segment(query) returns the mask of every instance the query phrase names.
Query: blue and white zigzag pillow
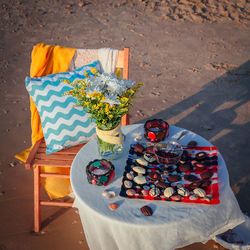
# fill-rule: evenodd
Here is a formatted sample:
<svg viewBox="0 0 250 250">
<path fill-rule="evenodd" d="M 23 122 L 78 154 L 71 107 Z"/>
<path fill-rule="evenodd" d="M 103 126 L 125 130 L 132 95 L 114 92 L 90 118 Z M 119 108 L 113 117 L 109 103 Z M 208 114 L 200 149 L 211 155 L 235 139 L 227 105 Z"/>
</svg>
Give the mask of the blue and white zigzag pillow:
<svg viewBox="0 0 250 250">
<path fill-rule="evenodd" d="M 32 78 L 26 77 L 26 88 L 36 106 L 40 116 L 44 136 L 47 147 L 47 154 L 48 154 L 73 146 L 86 142 L 95 136 L 95 123 L 90 121 L 88 112 L 87 114 L 82 107 L 74 107 L 78 100 L 70 96 L 63 96 L 63 94 L 74 88 L 67 82 L 72 82 L 76 80 L 80 80 L 85 78 L 86 71 L 91 77 L 93 69 L 95 69 L 100 72 L 101 70 L 100 62 L 96 61 L 73 71 L 48 75 L 43 77 L 38 77 Z"/>
</svg>

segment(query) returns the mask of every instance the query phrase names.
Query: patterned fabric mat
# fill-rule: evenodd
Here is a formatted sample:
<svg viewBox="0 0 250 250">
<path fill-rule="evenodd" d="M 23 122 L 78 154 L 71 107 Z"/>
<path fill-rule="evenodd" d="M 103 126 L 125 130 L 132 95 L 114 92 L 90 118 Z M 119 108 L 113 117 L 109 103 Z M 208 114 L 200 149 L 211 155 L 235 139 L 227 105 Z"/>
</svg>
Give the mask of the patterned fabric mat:
<svg viewBox="0 0 250 250">
<path fill-rule="evenodd" d="M 121 187 L 120 196 L 128 198 L 169 201 L 193 203 L 216 204 L 220 204 L 218 185 L 218 154 L 217 147 L 200 147 L 198 146 L 190 148 L 183 145 L 184 152 L 180 161 L 176 165 L 170 166 L 164 166 L 158 163 L 153 159 L 152 163 L 145 161 L 145 155 L 147 151 L 152 151 L 152 143 L 135 143 L 131 145 L 126 164 Z M 197 153 L 201 152 L 206 152 L 206 157 L 202 160 L 197 160 Z M 143 152 L 135 151 L 135 144 L 141 144 L 144 148 Z M 147 156 L 153 156 L 151 153 Z"/>
</svg>

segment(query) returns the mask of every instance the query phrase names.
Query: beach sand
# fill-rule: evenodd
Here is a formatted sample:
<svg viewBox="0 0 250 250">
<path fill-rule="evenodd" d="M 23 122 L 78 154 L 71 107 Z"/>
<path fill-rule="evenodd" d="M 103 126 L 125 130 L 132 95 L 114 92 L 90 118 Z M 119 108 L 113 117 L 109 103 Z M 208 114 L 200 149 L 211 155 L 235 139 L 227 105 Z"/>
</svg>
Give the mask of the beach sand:
<svg viewBox="0 0 250 250">
<path fill-rule="evenodd" d="M 249 166 L 250 96 L 249 92 L 250 70 L 250 34 L 249 17 L 250 5 L 249 1 L 218 1 L 214 0 L 200 1 L 191 0 L 165 1 L 107 0 L 73 1 L 45 0 L 41 1 L 4 0 L 0 1 L 0 84 L 1 88 L 0 97 L 0 143 L 0 249 L 66 249 L 88 249 L 81 223 L 76 209 L 69 209 L 48 207 L 42 208 L 43 227 L 40 234 L 33 234 L 33 171 L 26 171 L 23 164 L 14 158 L 15 154 L 20 152 L 31 145 L 31 139 L 29 100 L 24 81 L 25 77 L 29 75 L 30 55 L 34 45 L 41 42 L 75 48 L 96 48 L 109 47 L 119 49 L 130 47 L 130 79 L 144 83 L 131 110 L 131 123 L 142 123 L 151 118 L 161 118 L 174 125 L 188 129 L 202 136 L 218 147 L 225 160 L 229 173 L 231 186 L 243 213 L 250 215 L 250 171 Z M 198 243 L 184 249 L 224 249 L 212 240 L 205 245 Z"/>
</svg>

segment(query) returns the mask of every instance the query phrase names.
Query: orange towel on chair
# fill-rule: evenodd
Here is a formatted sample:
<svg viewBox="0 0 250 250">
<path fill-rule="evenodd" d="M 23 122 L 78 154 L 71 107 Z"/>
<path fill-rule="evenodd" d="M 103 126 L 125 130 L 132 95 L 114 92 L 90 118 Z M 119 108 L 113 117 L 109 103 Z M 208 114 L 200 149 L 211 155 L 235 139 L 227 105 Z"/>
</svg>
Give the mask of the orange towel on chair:
<svg viewBox="0 0 250 250">
<path fill-rule="evenodd" d="M 53 46 L 41 43 L 34 46 L 31 57 L 30 77 L 39 77 L 44 76 L 55 73 L 64 72 L 68 70 L 70 63 L 74 55 L 76 50 L 72 48 L 68 48 L 59 46 Z M 50 197 L 52 199 L 66 196 L 72 192 L 69 179 L 49 178 L 43 178 L 42 184 Z M 43 133 L 39 114 L 34 103 L 30 97 L 31 122 L 32 134 L 32 146 L 39 140 L 43 137 Z M 41 172 L 64 173 L 64 174 L 69 173 L 69 169 L 64 169 L 53 167 L 45 167 L 41 168 Z M 29 154 L 31 147 L 23 152 L 15 156 L 18 159 L 25 162 Z"/>
</svg>

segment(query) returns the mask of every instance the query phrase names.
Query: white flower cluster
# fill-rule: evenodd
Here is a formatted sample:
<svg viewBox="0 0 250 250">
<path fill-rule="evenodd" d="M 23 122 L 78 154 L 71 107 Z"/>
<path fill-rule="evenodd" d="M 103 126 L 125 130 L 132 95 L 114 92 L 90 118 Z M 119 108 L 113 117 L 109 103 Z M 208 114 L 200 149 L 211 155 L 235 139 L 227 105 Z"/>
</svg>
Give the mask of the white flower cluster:
<svg viewBox="0 0 250 250">
<path fill-rule="evenodd" d="M 91 79 L 88 79 L 87 83 L 87 87 L 85 90 L 87 95 L 91 95 L 95 92 L 101 92 L 105 97 L 105 99 L 101 101 L 107 103 L 108 103 L 112 106 L 115 104 L 120 104 L 119 98 L 118 100 L 117 97 L 122 95 L 122 93 L 132 87 L 135 83 L 134 81 L 122 79 L 117 78 L 115 74 L 105 73 L 103 73 Z"/>
</svg>

